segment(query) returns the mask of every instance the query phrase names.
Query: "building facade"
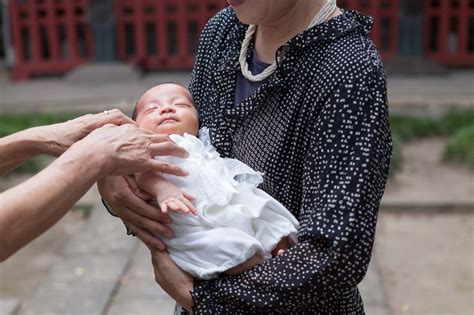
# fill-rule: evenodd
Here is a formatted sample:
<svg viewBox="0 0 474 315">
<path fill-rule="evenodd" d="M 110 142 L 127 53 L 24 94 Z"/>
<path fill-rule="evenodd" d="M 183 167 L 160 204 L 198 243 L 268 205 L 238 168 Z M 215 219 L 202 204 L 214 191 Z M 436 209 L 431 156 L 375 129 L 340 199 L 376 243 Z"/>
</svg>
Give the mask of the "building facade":
<svg viewBox="0 0 474 315">
<path fill-rule="evenodd" d="M 7 26 L 3 28 L 3 41 L 13 56 L 10 62 L 10 72 L 13 79 L 20 80 L 36 75 L 64 73 L 86 62 L 109 62 L 114 60 L 132 63 L 146 70 L 191 69 L 199 35 L 207 20 L 219 10 L 227 5 L 226 0 L 12 0 L 3 0 Z M 411 58 L 424 58 L 445 66 L 474 67 L 474 0 L 337 0 L 341 8 L 357 10 L 376 18 L 372 36 L 384 59 L 388 61 L 398 57 Z M 6 49 L 0 48 L 0 54 Z"/>
</svg>

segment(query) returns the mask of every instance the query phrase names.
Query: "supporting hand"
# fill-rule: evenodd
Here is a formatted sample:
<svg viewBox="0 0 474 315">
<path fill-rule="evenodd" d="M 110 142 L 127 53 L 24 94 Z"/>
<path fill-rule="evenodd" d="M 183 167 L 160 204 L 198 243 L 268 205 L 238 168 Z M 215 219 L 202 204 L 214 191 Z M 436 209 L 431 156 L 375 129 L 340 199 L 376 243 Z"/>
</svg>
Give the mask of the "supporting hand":
<svg viewBox="0 0 474 315">
<path fill-rule="evenodd" d="M 159 209 L 152 206 L 146 202 L 151 196 L 143 192 L 137 185 L 133 176 L 111 176 L 100 179 L 98 183 L 98 187 L 101 195 L 112 209 L 114 214 L 118 216 L 133 232 L 137 236 L 150 248 L 156 248 L 160 250 L 165 250 L 166 246 L 160 238 L 165 237 L 170 239 L 173 235 L 172 231 L 167 225 L 170 220 L 168 216 L 162 213 Z"/>
<path fill-rule="evenodd" d="M 170 255 L 166 252 L 162 252 L 154 250 L 151 250 L 151 256 L 156 282 L 179 304 L 187 310 L 192 310 L 193 302 L 190 292 L 192 291 L 193 287 L 194 278 L 190 275 L 181 269 L 171 260 Z"/>
</svg>

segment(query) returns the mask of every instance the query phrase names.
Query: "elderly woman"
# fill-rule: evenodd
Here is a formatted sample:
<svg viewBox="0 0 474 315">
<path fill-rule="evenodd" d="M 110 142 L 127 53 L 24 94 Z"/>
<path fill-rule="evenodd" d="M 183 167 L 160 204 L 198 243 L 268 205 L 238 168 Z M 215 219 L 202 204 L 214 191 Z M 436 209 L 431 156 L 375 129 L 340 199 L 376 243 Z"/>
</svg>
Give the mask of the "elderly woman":
<svg viewBox="0 0 474 315">
<path fill-rule="evenodd" d="M 201 124 L 209 128 L 213 144 L 222 156 L 236 158 L 266 175 L 260 187 L 287 207 L 300 222 L 297 244 L 278 256 L 238 275 L 211 280 L 194 279 L 178 268 L 170 259 L 158 237 L 172 237 L 162 216 L 150 212 L 139 198 L 116 199 L 108 187 L 120 187 L 118 180 L 106 180 L 101 184 L 103 196 L 123 220 L 152 248 L 152 257 L 156 280 L 183 308 L 200 314 L 364 314 L 363 304 L 357 286 L 364 276 L 370 260 L 379 204 L 386 184 L 391 153 L 391 139 L 388 118 L 385 74 L 378 54 L 368 35 L 373 20 L 356 12 L 339 10 L 334 0 L 228 0 L 230 6 L 212 18 L 202 33 L 190 89 L 201 118 Z"/>
</svg>

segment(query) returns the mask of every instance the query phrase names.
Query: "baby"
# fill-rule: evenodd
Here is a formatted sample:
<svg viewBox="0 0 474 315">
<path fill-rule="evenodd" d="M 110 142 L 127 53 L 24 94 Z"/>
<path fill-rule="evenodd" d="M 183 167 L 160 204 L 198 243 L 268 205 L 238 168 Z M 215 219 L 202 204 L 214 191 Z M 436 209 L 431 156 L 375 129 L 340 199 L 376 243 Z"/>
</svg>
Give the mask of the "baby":
<svg viewBox="0 0 474 315">
<path fill-rule="evenodd" d="M 169 214 L 174 235 L 172 239 L 164 239 L 170 256 L 177 265 L 194 276 L 203 279 L 215 278 L 221 273 L 236 274 L 281 253 L 291 244 L 296 242 L 297 221 L 293 216 L 282 204 L 260 189 L 255 187 L 263 181 L 262 175 L 236 159 L 221 158 L 211 144 L 208 130 L 204 128 L 199 131 L 199 121 L 198 114 L 188 90 L 178 84 L 162 84 L 152 88 L 140 97 L 134 111 L 134 118 L 139 126 L 157 133 L 168 134 L 175 143 L 186 149 L 189 154 L 188 158 L 160 157 L 160 159 L 176 164 L 189 172 L 189 176 L 182 178 L 154 172 L 137 174 L 137 182 L 141 189 L 156 197 L 156 201 L 163 212 Z"/>
</svg>

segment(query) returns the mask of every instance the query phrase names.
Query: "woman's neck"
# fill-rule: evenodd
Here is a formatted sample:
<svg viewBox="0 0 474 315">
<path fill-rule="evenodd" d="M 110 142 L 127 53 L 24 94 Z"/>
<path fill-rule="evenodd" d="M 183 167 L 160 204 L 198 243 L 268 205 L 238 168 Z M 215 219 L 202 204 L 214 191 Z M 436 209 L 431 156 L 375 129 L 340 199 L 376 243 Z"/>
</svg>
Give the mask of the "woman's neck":
<svg viewBox="0 0 474 315">
<path fill-rule="evenodd" d="M 326 0 L 302 0 L 296 1 L 293 6 L 282 14 L 260 24 L 258 24 L 256 34 L 255 49 L 260 60 L 269 64 L 273 63 L 277 49 L 292 38 L 306 29 L 309 25 L 315 16 L 320 10 L 326 2 Z M 331 17 L 340 14 L 338 8 Z"/>
</svg>

